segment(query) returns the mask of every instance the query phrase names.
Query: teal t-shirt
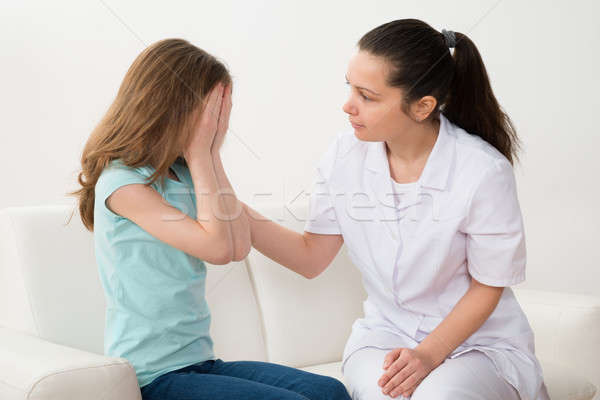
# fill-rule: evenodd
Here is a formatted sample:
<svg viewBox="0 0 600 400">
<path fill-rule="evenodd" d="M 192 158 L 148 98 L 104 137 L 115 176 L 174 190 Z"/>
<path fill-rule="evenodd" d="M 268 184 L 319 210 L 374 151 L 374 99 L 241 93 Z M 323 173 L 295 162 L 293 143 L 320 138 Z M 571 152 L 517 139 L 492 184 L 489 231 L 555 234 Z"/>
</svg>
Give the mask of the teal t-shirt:
<svg viewBox="0 0 600 400">
<path fill-rule="evenodd" d="M 106 198 L 118 188 L 125 185 L 148 182 L 147 178 L 155 171 L 151 166 L 136 168 L 127 167 L 119 160 L 113 160 L 102 172 L 95 186 L 94 227 L 95 253 L 101 282 L 105 292 L 106 304 L 104 343 L 104 353 L 109 356 L 126 358 L 134 367 L 140 387 L 145 386 L 161 375 L 173 370 L 208 360 L 214 360 L 213 342 L 209 334 L 211 316 L 205 297 L 206 267 L 203 261 L 163 242 L 148 233 L 135 223 L 110 211 L 105 204 Z M 196 219 L 196 205 L 193 184 L 189 170 L 184 164 L 176 162 L 171 167 L 181 182 L 168 178 L 162 187 L 159 178 L 152 186 L 166 201 L 191 217 Z"/>
</svg>

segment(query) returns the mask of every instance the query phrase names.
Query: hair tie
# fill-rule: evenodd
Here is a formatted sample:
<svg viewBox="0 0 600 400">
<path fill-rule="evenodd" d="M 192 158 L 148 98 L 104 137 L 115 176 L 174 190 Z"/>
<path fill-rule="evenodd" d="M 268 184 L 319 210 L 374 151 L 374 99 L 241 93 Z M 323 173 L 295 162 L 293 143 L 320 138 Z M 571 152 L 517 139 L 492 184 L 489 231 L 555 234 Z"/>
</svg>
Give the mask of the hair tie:
<svg viewBox="0 0 600 400">
<path fill-rule="evenodd" d="M 445 40 L 446 43 L 449 48 L 454 48 L 456 43 L 455 32 L 444 29 L 442 29 L 442 35 L 444 36 Z"/>
</svg>

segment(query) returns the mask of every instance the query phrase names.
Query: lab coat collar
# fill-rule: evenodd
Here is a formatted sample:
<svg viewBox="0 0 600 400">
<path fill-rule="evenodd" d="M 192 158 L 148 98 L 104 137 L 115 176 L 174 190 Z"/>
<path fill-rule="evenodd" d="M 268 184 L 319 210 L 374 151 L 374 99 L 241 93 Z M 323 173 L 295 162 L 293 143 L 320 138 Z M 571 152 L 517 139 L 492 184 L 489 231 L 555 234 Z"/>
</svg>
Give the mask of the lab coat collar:
<svg viewBox="0 0 600 400">
<path fill-rule="evenodd" d="M 410 207 L 418 203 L 422 188 L 430 188 L 441 191 L 446 190 L 451 168 L 454 162 L 456 141 L 451 123 L 440 113 L 440 127 L 438 136 L 421 175 L 414 188 L 409 195 L 408 202 L 405 207 L 408 207 L 408 217 L 414 221 L 418 220 L 416 207 Z M 371 176 L 370 184 L 374 196 L 378 203 L 377 209 L 383 222 L 387 227 L 389 233 L 394 241 L 399 241 L 397 227 L 398 218 L 393 196 L 394 191 L 386 153 L 385 142 L 371 142 L 367 151 L 365 162 L 365 167 L 375 173 Z M 439 202 L 434 202 L 433 218 L 437 220 L 439 215 Z"/>
<path fill-rule="evenodd" d="M 447 187 L 450 170 L 455 157 L 455 138 L 453 134 L 450 121 L 440 112 L 440 126 L 438 136 L 417 184 L 421 187 L 426 187 L 444 191 Z M 386 152 L 386 144 L 383 142 L 371 142 L 367 151 L 365 163 L 366 168 L 383 175 L 389 179 L 391 178 Z"/>
</svg>

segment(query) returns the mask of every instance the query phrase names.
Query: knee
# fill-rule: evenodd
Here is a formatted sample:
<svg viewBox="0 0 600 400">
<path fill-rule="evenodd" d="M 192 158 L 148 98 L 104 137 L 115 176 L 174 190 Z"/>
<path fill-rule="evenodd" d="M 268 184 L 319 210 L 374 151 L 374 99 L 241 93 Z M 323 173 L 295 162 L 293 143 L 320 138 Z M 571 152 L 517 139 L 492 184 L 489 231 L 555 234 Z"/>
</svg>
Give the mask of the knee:
<svg viewBox="0 0 600 400">
<path fill-rule="evenodd" d="M 362 379 L 348 379 L 348 384 L 350 389 L 351 395 L 351 400 L 391 400 L 392 398 L 388 396 L 383 394 L 381 387 L 378 386 L 376 378 L 372 377 L 371 379 L 362 377 Z M 400 396 L 395 398 L 398 400 L 404 400 L 404 398 Z"/>
<path fill-rule="evenodd" d="M 351 399 L 345 386 L 341 381 L 332 377 L 324 376 L 319 379 L 319 384 L 314 386 L 314 393 L 308 397 L 312 400 L 351 400 Z"/>
<path fill-rule="evenodd" d="M 332 381 L 330 385 L 331 391 L 331 396 L 325 398 L 328 398 L 326 399 L 347 400 L 351 400 L 351 399 L 345 385 L 340 381 L 337 379 L 332 378 Z"/>
<path fill-rule="evenodd" d="M 411 400 L 429 400 L 433 399 L 440 400 L 453 400 L 458 398 L 462 398 L 461 393 L 457 393 L 449 388 L 439 384 L 434 383 L 425 379 L 417 387 L 411 396 Z"/>
</svg>

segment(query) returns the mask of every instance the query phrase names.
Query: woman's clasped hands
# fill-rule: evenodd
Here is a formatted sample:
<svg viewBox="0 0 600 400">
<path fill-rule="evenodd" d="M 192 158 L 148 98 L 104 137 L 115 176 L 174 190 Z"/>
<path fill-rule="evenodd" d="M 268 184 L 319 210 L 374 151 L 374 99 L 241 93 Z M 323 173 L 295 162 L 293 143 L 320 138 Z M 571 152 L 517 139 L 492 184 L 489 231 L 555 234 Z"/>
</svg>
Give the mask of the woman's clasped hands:
<svg viewBox="0 0 600 400">
<path fill-rule="evenodd" d="M 409 397 L 415 390 L 419 384 L 434 368 L 434 364 L 428 355 L 416 349 L 402 348 L 396 348 L 387 354 L 385 358 L 383 367 L 386 371 L 379 380 L 378 384 L 382 389 L 383 393 L 394 398 L 399 395 Z"/>
</svg>

